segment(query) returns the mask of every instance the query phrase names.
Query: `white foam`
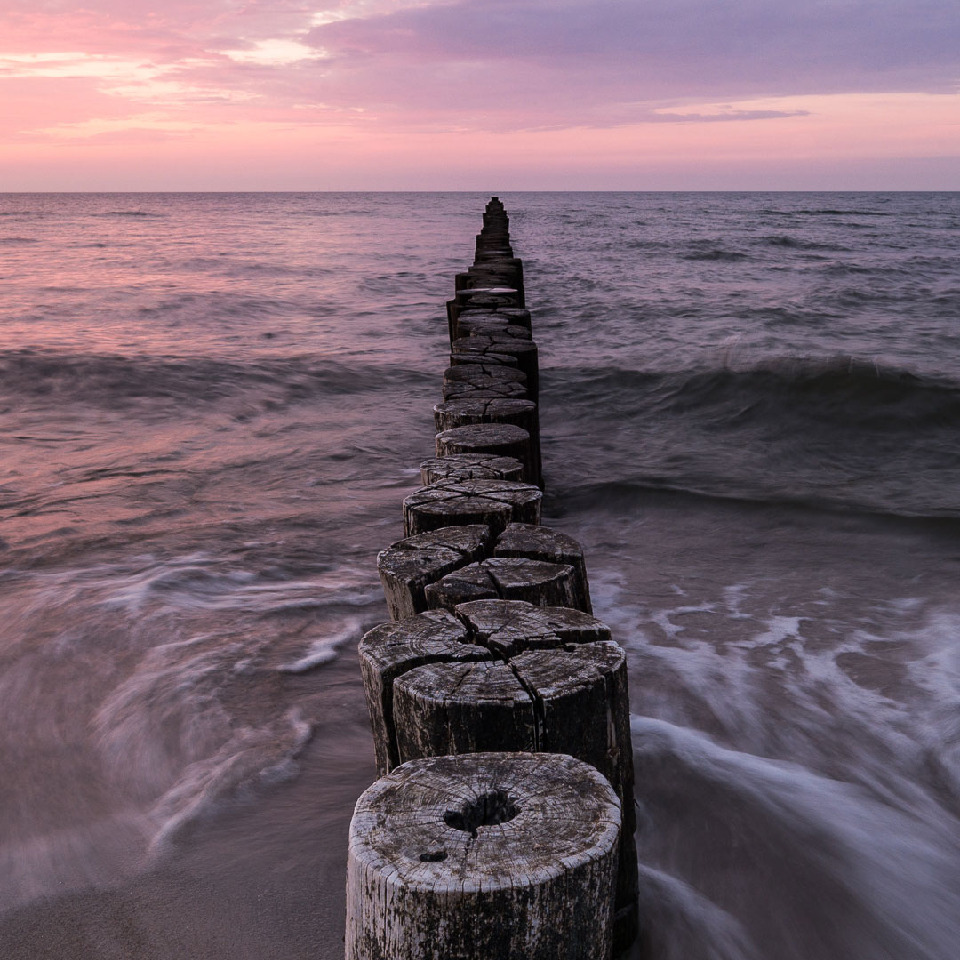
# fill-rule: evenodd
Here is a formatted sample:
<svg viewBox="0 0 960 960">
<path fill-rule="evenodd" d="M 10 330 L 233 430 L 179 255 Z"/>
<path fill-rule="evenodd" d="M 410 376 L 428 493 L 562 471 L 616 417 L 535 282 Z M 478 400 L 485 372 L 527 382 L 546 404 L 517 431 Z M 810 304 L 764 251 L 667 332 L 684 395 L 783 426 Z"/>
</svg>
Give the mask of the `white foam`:
<svg viewBox="0 0 960 960">
<path fill-rule="evenodd" d="M 293 708 L 279 721 L 259 728 L 239 727 L 216 753 L 187 767 L 178 779 L 153 806 L 149 817 L 158 825 L 149 848 L 152 855 L 157 856 L 167 852 L 193 824 L 214 812 L 221 802 L 257 782 L 268 786 L 297 775 L 299 768 L 294 761 L 312 736 L 313 726 L 303 718 L 299 709 Z"/>
<path fill-rule="evenodd" d="M 749 586 L 744 583 L 738 583 L 724 587 L 723 591 L 724 601 L 726 605 L 728 616 L 732 619 L 737 620 L 742 619 L 746 620 L 751 618 L 750 614 L 742 612 L 741 607 Z"/>
<path fill-rule="evenodd" d="M 321 609 L 333 606 L 365 607 L 381 601 L 379 586 L 367 570 L 347 565 L 312 579 L 289 580 L 265 578 L 253 570 L 229 568 L 221 558 L 200 551 L 178 557 L 161 559 L 148 555 L 133 558 L 122 565 L 102 564 L 36 578 L 41 585 L 35 606 L 92 603 L 133 616 L 147 612 L 174 613 L 211 611 L 269 613 L 300 609 Z"/>
<path fill-rule="evenodd" d="M 121 784 L 127 784 L 139 794 L 147 796 L 166 789 L 185 764 L 202 760 L 231 736 L 231 719 L 214 694 L 221 681 L 246 651 L 239 642 L 226 643 L 215 635 L 201 634 L 155 646 L 147 651 L 135 670 L 108 695 L 93 718 L 96 746 L 109 773 Z M 162 734 L 168 729 L 176 732 L 171 742 Z"/>
<path fill-rule="evenodd" d="M 892 805 L 940 810 L 945 793 L 960 809 L 960 675 L 960 614 L 955 610 L 924 610 L 915 596 L 884 598 L 846 618 L 843 598 L 826 588 L 816 591 L 799 611 L 770 605 L 769 584 L 759 582 L 756 599 L 749 584 L 714 585 L 725 601 L 694 629 L 683 631 L 683 613 L 710 609 L 709 602 L 650 608 L 630 603 L 621 577 L 602 577 L 596 607 L 628 652 L 634 684 L 634 706 L 667 722 L 705 729 L 725 742 L 749 752 L 798 759 L 811 768 L 851 779 Z M 820 617 L 817 599 L 832 601 Z"/>
<path fill-rule="evenodd" d="M 742 925 L 728 912 L 723 910 L 689 884 L 664 872 L 640 864 L 638 877 L 640 910 L 649 943 L 648 953 L 660 960 L 689 960 L 702 957 L 706 960 L 761 960 Z"/>
<path fill-rule="evenodd" d="M 289 673 L 302 673 L 324 664 L 331 662 L 337 658 L 339 649 L 344 643 L 353 638 L 358 638 L 363 622 L 358 618 L 351 618 L 341 630 L 330 636 L 320 638 L 312 642 L 304 654 L 296 660 L 279 665 L 275 668 L 278 672 Z"/>
<path fill-rule="evenodd" d="M 672 836 L 685 843 L 684 823 L 691 823 L 689 842 L 696 847 L 701 820 L 719 819 L 734 831 L 735 849 L 719 845 L 714 852 L 722 861 L 711 865 L 723 875 L 725 858 L 738 862 L 736 849 L 747 851 L 742 862 L 756 877 L 739 875 L 737 884 L 748 889 L 753 881 L 755 902 L 729 904 L 756 923 L 765 898 L 778 905 L 778 918 L 788 942 L 792 925 L 802 924 L 809 910 L 815 908 L 824 928 L 817 933 L 823 949 L 819 955 L 797 952 L 798 959 L 817 960 L 824 956 L 844 956 L 853 960 L 900 957 L 912 960 L 955 960 L 960 928 L 960 847 L 956 818 L 938 807 L 891 806 L 860 786 L 827 778 L 794 763 L 771 760 L 720 746 L 704 735 L 660 720 L 633 716 L 631 722 L 638 768 L 638 798 L 643 805 L 646 792 L 666 791 L 654 806 L 661 816 L 669 816 L 671 789 L 681 792 L 684 821 L 672 825 Z M 804 896 L 818 899 L 817 906 L 794 906 L 787 895 L 794 876 L 802 878 Z M 695 851 L 677 851 L 678 863 L 698 862 Z M 835 904 L 830 901 L 832 890 L 844 890 L 844 902 Z M 648 827 L 655 832 L 667 826 L 654 820 Z M 654 770 L 661 773 L 660 780 L 650 778 Z"/>
</svg>

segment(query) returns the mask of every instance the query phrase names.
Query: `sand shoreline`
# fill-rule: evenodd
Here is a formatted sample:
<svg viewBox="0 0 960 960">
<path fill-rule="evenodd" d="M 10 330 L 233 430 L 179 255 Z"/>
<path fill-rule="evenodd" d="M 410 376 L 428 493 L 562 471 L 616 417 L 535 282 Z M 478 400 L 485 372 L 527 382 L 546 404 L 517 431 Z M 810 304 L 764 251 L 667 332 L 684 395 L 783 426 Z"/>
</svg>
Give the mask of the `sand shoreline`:
<svg viewBox="0 0 960 960">
<path fill-rule="evenodd" d="M 0 955 L 6 960 L 189 960 L 221 958 L 235 960 L 342 960 L 347 830 L 356 798 L 377 777 L 354 644 L 349 646 L 338 661 L 311 674 L 318 687 L 317 734 L 301 756 L 301 772 L 297 780 L 270 789 L 253 803 L 229 807 L 212 821 L 197 826 L 159 867 L 109 890 L 90 890 L 38 901 L 0 919 Z"/>
</svg>

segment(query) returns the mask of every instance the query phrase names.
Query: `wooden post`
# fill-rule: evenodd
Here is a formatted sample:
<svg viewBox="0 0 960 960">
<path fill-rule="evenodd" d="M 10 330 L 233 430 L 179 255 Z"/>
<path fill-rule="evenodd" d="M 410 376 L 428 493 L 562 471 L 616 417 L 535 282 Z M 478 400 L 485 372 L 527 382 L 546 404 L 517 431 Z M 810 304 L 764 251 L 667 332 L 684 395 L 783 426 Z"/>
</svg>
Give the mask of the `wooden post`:
<svg viewBox="0 0 960 960">
<path fill-rule="evenodd" d="M 573 602 L 568 605 L 592 614 L 588 577 L 582 548 L 574 538 L 541 525 L 510 524 L 498 538 L 493 553 L 495 557 L 522 557 L 569 565 L 574 569 L 576 594 Z"/>
<path fill-rule="evenodd" d="M 619 802 L 602 776 L 586 764 L 564 755 L 484 753 L 419 760 L 402 766 L 370 787 L 359 799 L 350 829 L 348 855 L 346 960 L 608 960 L 611 949 L 609 890 L 616 870 L 620 819 Z"/>
<path fill-rule="evenodd" d="M 446 526 L 397 541 L 378 555 L 378 568 L 391 619 L 401 620 L 429 609 L 442 608 L 451 610 L 460 604 L 476 599 L 524 600 L 539 606 L 566 606 L 589 613 L 589 590 L 580 546 L 571 538 L 542 526 L 527 524 L 509 524 L 494 542 L 489 527 L 482 525 Z"/>
<path fill-rule="evenodd" d="M 540 431 L 538 407 L 532 400 L 501 398 L 467 398 L 459 400 L 447 401 L 434 406 L 435 425 L 439 432 L 475 423 L 506 423 L 520 427 L 530 433 L 530 451 L 531 455 L 530 476 L 536 478 L 530 481 L 542 486 L 540 444 Z"/>
<path fill-rule="evenodd" d="M 463 309 L 463 316 L 468 317 L 493 316 L 507 318 L 511 324 L 519 324 L 530 328 L 532 323 L 530 311 L 525 308 L 501 307 L 489 310 L 478 307 Z"/>
<path fill-rule="evenodd" d="M 447 480 L 424 487 L 403 501 L 405 535 L 410 536 L 446 526 L 460 526 L 478 523 L 488 526 L 497 534 L 503 531 L 509 522 L 539 523 L 541 492 L 535 485 L 498 480 L 473 480 L 459 481 Z"/>
<path fill-rule="evenodd" d="M 401 540 L 378 554 L 378 569 L 391 619 L 398 621 L 429 609 L 423 588 L 460 567 L 483 559 L 490 547 L 490 529 L 482 525 L 447 527 Z"/>
<path fill-rule="evenodd" d="M 483 307 L 490 308 L 505 307 L 524 308 L 523 298 L 519 291 L 514 288 L 493 286 L 462 290 L 456 293 L 455 300 L 461 308 L 471 306 L 478 308 Z"/>
<path fill-rule="evenodd" d="M 497 336 L 510 337 L 516 339 L 532 339 L 531 327 L 521 325 L 497 314 L 493 315 L 465 313 L 459 317 L 453 342 L 464 337 L 479 336 Z"/>
<path fill-rule="evenodd" d="M 601 770 L 623 799 L 624 789 L 633 789 L 632 764 L 624 764 L 621 752 L 629 726 L 629 712 L 625 696 L 626 671 L 624 650 L 611 640 L 551 649 L 531 649 L 505 661 L 433 662 L 410 669 L 393 680 L 393 721 L 399 762 L 420 757 L 493 750 L 568 752 Z"/>
<path fill-rule="evenodd" d="M 455 291 L 482 286 L 488 287 L 495 286 L 513 287 L 519 291 L 523 291 L 523 274 L 521 261 L 515 258 L 492 258 L 480 263 L 476 263 L 468 267 L 466 271 L 455 275 Z"/>
<path fill-rule="evenodd" d="M 495 257 L 490 256 L 480 263 L 476 262 L 467 268 L 467 274 L 482 274 L 486 271 L 495 271 L 499 273 L 508 273 L 520 281 L 517 285 L 522 285 L 523 271 L 523 262 L 520 258 L 503 256 Z"/>
<path fill-rule="evenodd" d="M 487 358 L 510 358 L 509 365 L 514 366 L 525 374 L 529 398 L 534 402 L 538 401 L 539 386 L 538 348 L 533 340 L 475 335 L 460 338 L 451 344 L 451 363 L 482 362 Z"/>
<path fill-rule="evenodd" d="M 496 380 L 513 383 L 518 383 L 526 387 L 526 375 L 514 367 L 508 366 L 491 361 L 450 366 L 445 370 L 443 380 L 444 386 L 461 382 L 467 382 L 481 374 L 488 376 Z"/>
<path fill-rule="evenodd" d="M 530 604 L 512 601 L 481 600 L 460 605 L 457 609 L 457 616 L 468 628 L 471 641 L 487 647 L 500 658 L 508 659 L 530 649 L 552 649 L 570 644 L 585 644 L 611 640 L 611 633 L 607 625 L 592 616 L 571 608 L 555 607 L 537 608 Z"/>
<path fill-rule="evenodd" d="M 527 398 L 526 376 L 517 370 L 502 366 L 475 364 L 452 366 L 445 372 L 442 391 L 444 400 L 485 397 Z"/>
<path fill-rule="evenodd" d="M 514 558 L 494 558 L 461 566 L 443 575 L 423 589 L 427 607 L 453 610 L 462 603 L 483 599 L 521 600 L 540 606 L 574 606 L 579 593 L 575 571 L 570 565 L 550 563 L 535 559 Z"/>
<path fill-rule="evenodd" d="M 494 656 L 486 646 L 472 643 L 465 625 L 446 611 L 429 611 L 396 623 L 383 624 L 366 633 L 358 647 L 365 694 L 371 722 L 377 766 L 381 775 L 387 773 L 400 763 L 397 751 L 393 717 L 393 685 L 396 678 L 413 668 L 429 663 L 491 660 Z"/>
<path fill-rule="evenodd" d="M 517 357 L 512 355 L 506 349 L 500 352 L 459 349 L 457 353 L 451 354 L 450 365 L 455 366 L 467 364 L 493 365 L 520 369 L 518 364 Z"/>
<path fill-rule="evenodd" d="M 456 317 L 450 324 L 451 343 L 460 337 L 468 335 L 466 326 L 461 329 L 461 325 L 471 322 L 494 322 L 501 323 L 505 322 L 507 326 L 524 328 L 528 331 L 532 331 L 532 322 L 530 313 L 527 309 L 513 308 L 503 308 L 491 310 L 474 307 L 462 308 L 458 307 L 456 311 Z"/>
<path fill-rule="evenodd" d="M 538 608 L 529 603 L 516 601 L 480 600 L 459 605 L 455 616 L 448 611 L 432 610 L 398 622 L 383 624 L 366 633 L 359 644 L 359 657 L 373 733 L 379 772 L 384 774 L 401 762 L 394 720 L 394 682 L 409 671 L 429 663 L 454 663 L 464 661 L 506 661 L 531 649 L 555 650 L 566 646 L 610 642 L 610 630 L 601 621 L 576 610 L 558 607 Z"/>
<path fill-rule="evenodd" d="M 483 453 L 467 453 L 426 460 L 420 463 L 421 482 L 425 486 L 444 480 L 497 479 L 520 481 L 523 473 L 523 464 L 514 458 L 497 456 Z"/>
<path fill-rule="evenodd" d="M 481 422 L 461 426 L 442 431 L 436 435 L 436 450 L 438 458 L 463 453 L 486 453 L 512 457 L 521 461 L 524 465 L 523 482 L 539 484 L 540 479 L 537 469 L 539 462 L 531 435 L 527 430 L 512 424 L 493 422 Z"/>
<path fill-rule="evenodd" d="M 438 432 L 476 423 L 507 423 L 523 428 L 533 435 L 538 431 L 537 405 L 532 401 L 511 399 L 481 399 L 442 402 L 434 406 L 435 425 Z"/>
</svg>

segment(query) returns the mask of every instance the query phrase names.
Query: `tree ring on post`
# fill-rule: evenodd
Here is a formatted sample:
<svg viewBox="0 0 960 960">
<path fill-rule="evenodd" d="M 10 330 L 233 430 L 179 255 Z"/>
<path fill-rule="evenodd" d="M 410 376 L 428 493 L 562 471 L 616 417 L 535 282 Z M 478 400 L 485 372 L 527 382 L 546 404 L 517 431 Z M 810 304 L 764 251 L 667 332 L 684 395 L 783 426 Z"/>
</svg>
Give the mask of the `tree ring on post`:
<svg viewBox="0 0 960 960">
<path fill-rule="evenodd" d="M 590 766 L 563 754 L 483 753 L 427 758 L 404 764 L 369 788 L 359 799 L 350 829 L 348 858 L 346 960 L 439 960 L 454 957 L 469 960 L 608 960 L 611 948 L 611 906 L 620 828 L 620 802 L 604 778 Z"/>
</svg>

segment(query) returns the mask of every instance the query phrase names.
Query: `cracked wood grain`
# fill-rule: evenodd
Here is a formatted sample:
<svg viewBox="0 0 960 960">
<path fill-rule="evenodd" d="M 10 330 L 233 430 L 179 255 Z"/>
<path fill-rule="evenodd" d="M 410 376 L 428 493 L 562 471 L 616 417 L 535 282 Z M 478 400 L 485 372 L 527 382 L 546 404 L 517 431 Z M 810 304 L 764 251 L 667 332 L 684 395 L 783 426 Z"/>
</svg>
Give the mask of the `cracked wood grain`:
<svg viewBox="0 0 960 960">
<path fill-rule="evenodd" d="M 359 799 L 350 830 L 348 856 L 346 959 L 354 960 L 608 960 L 611 948 L 609 888 L 616 869 L 620 818 L 619 802 L 604 778 L 587 765 L 568 756 L 515 753 L 479 753 L 417 760 L 403 765 L 370 787 Z"/>
</svg>

